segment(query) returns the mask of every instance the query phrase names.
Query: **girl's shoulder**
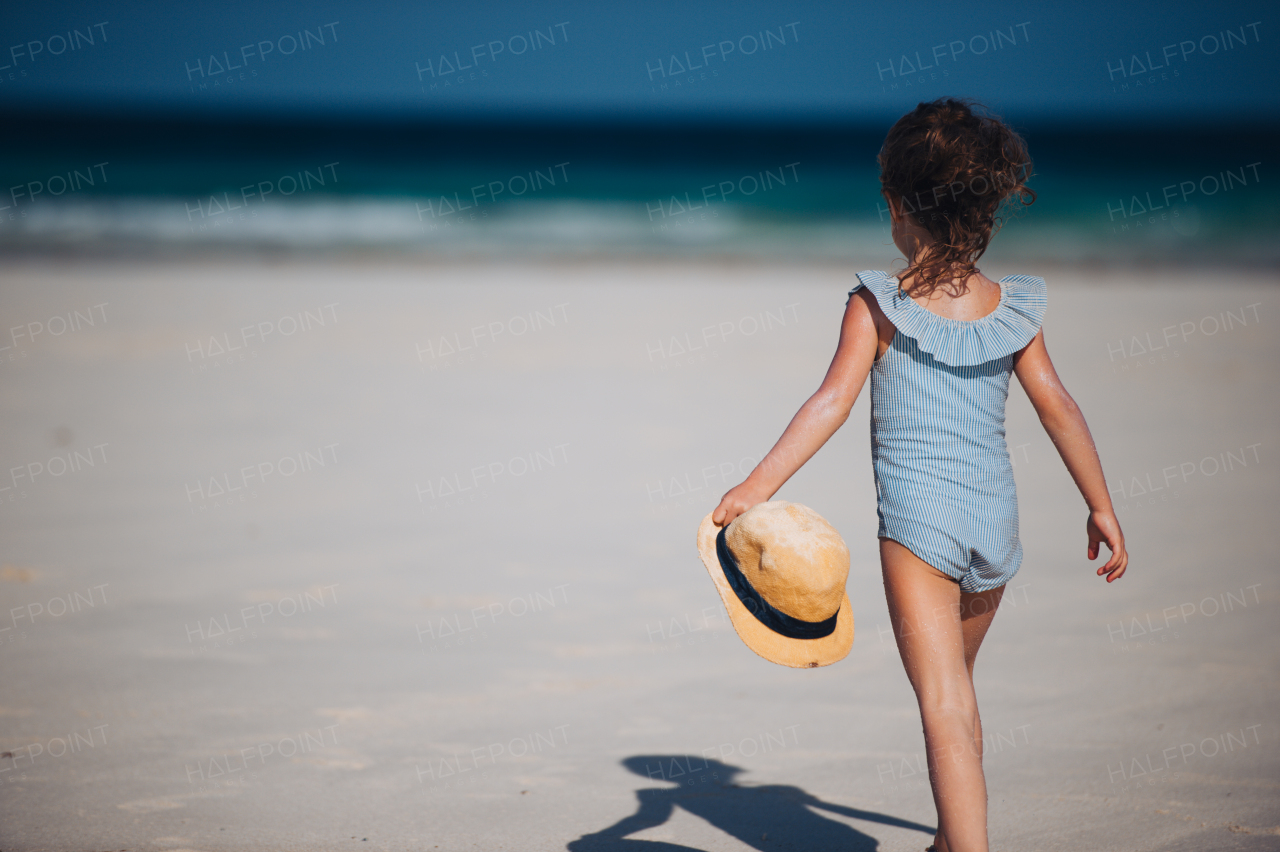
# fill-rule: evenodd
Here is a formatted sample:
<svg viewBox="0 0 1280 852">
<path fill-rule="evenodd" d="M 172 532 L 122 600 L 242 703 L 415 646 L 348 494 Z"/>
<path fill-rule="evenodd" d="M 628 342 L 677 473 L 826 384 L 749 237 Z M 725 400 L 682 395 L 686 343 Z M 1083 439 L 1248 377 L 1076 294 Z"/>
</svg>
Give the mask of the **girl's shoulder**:
<svg viewBox="0 0 1280 852">
<path fill-rule="evenodd" d="M 900 289 L 898 280 L 879 270 L 865 270 L 857 274 L 858 282 L 849 292 L 849 297 L 865 287 L 875 298 L 886 317 L 899 332 L 915 340 L 920 348 L 939 362 L 953 367 L 974 366 L 1012 354 L 1030 343 L 1040 329 L 1047 306 L 1047 285 L 1041 276 L 1011 275 L 1000 278 L 1001 298 L 995 310 L 983 317 L 971 321 L 951 319 L 937 315 L 917 303 Z"/>
</svg>

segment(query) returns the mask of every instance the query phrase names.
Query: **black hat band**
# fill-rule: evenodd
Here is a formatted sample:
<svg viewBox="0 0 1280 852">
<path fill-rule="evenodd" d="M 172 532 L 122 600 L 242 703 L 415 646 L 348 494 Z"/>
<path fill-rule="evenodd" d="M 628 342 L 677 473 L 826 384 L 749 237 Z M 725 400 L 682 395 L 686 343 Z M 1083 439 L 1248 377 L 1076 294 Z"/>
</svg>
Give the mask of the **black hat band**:
<svg viewBox="0 0 1280 852">
<path fill-rule="evenodd" d="M 828 619 L 817 622 L 805 621 L 785 614 L 764 600 L 739 569 L 735 559 L 725 540 L 726 525 L 719 532 L 716 538 L 716 548 L 720 564 L 728 581 L 738 598 L 757 620 L 775 633 L 794 639 L 817 639 L 831 635 L 835 629 L 839 610 Z"/>
</svg>

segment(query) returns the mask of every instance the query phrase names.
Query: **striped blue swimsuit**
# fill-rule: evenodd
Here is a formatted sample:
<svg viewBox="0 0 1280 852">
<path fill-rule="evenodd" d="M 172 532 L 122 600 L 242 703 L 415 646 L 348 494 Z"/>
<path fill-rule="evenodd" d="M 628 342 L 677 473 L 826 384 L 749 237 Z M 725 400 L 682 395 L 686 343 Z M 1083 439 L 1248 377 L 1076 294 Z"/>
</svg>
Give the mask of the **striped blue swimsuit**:
<svg viewBox="0 0 1280 852">
<path fill-rule="evenodd" d="M 898 281 L 877 270 L 858 272 L 859 284 L 850 291 L 850 297 L 865 285 L 896 330 L 888 350 L 874 364 L 871 373 L 871 450 L 878 496 L 879 536 L 897 541 L 925 562 L 958 581 L 962 592 L 980 592 L 999 587 L 1012 579 L 1022 561 L 1015 482 L 1005 440 L 1005 408 L 1014 354 L 1035 338 L 1048 303 L 1044 279 L 1030 276 L 1008 276 L 1000 281 L 1002 293 L 997 310 L 975 321 L 953 320 L 936 315 L 900 291 Z"/>
</svg>

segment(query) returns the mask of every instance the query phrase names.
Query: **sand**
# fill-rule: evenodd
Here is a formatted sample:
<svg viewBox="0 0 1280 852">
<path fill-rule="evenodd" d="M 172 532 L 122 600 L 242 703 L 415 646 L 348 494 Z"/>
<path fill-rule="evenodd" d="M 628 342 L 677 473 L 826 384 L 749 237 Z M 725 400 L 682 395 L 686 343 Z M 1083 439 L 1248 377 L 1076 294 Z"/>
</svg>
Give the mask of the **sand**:
<svg viewBox="0 0 1280 852">
<path fill-rule="evenodd" d="M 865 393 L 846 426 L 777 496 L 815 507 L 848 541 L 857 636 L 849 658 L 823 670 L 795 671 L 761 661 L 734 636 L 694 548 L 697 522 L 770 446 L 827 369 L 853 268 L 768 263 L 556 261 L 448 264 L 341 258 L 183 261 L 7 260 L 3 271 L 0 427 L 4 446 L 0 588 L 0 847 L 4 850 L 461 849 L 924 849 L 935 825 L 918 716 L 889 631 L 877 560 Z M 1020 389 L 1011 394 L 1008 422 L 1027 554 L 978 660 L 993 850 L 1280 849 L 1280 719 L 1277 712 L 1277 347 L 1274 274 L 1004 268 L 988 265 L 988 276 L 1030 271 L 1049 280 L 1048 349 L 1094 431 L 1133 556 L 1128 576 L 1108 587 L 1085 560 L 1084 506 Z"/>
</svg>

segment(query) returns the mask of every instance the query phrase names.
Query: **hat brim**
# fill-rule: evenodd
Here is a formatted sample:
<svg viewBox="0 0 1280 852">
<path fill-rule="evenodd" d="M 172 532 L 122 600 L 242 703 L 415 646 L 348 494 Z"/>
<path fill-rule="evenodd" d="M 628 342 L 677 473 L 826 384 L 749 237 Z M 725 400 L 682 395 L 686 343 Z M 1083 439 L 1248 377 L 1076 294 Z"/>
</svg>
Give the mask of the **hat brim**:
<svg viewBox="0 0 1280 852">
<path fill-rule="evenodd" d="M 789 667 L 808 668 L 830 665 L 844 658 L 850 651 L 854 637 L 854 621 L 847 593 L 843 596 L 834 631 L 830 635 L 817 639 L 797 639 L 781 635 L 763 624 L 748 610 L 731 587 L 720 564 L 716 548 L 716 538 L 721 528 L 716 526 L 709 513 L 700 524 L 697 539 L 699 554 L 719 593 L 735 631 L 750 649 L 768 661 Z"/>
</svg>

